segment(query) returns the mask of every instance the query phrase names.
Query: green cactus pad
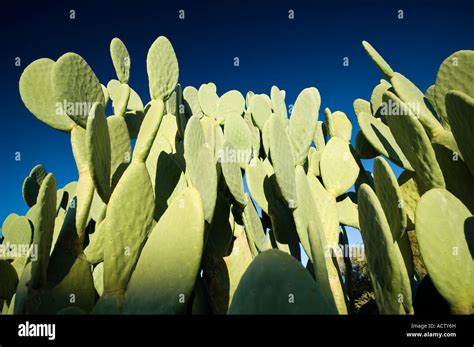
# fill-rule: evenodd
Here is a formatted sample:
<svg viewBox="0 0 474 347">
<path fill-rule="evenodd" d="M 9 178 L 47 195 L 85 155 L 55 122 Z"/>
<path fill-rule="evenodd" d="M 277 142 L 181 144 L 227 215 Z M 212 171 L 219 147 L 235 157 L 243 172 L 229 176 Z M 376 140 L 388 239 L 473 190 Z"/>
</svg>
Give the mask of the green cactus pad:
<svg viewBox="0 0 474 347">
<path fill-rule="evenodd" d="M 111 151 L 109 133 L 107 119 L 102 105 L 96 103 L 91 111 L 91 114 L 88 119 L 86 130 L 86 136 L 87 158 L 88 166 L 95 186 L 99 195 L 106 204 L 109 199 L 111 191 L 110 186 L 111 178 Z"/>
<path fill-rule="evenodd" d="M 67 213 L 65 210 L 64 213 L 59 214 L 55 219 L 55 223 L 54 228 L 52 240 L 52 245 L 50 253 L 52 253 L 54 249 L 60 233 L 62 226 L 64 223 L 65 217 Z"/>
<path fill-rule="evenodd" d="M 7 238 L 10 236 L 13 229 L 11 227 L 20 217 L 19 215 L 15 213 L 11 213 L 5 218 L 2 224 L 1 233 L 2 231 L 2 236 L 3 238 Z"/>
<path fill-rule="evenodd" d="M 249 164 L 246 170 L 246 180 L 248 189 L 252 196 L 252 197 L 262 209 L 264 211 L 268 214 L 268 202 L 265 193 L 264 185 L 265 179 L 269 179 L 263 163 L 259 158 L 253 158 Z"/>
<path fill-rule="evenodd" d="M 0 259 L 0 275 L 2 279 L 0 283 L 0 300 L 5 300 L 8 302 L 11 300 L 16 291 L 17 286 L 19 279 L 16 271 L 14 267 L 6 260 Z"/>
<path fill-rule="evenodd" d="M 111 163 L 112 185 L 114 187 L 130 162 L 131 162 L 131 144 L 126 122 L 124 118 L 119 116 L 106 117 L 109 131 L 111 154 Z"/>
<path fill-rule="evenodd" d="M 213 218 L 217 195 L 217 187 L 218 181 L 213 152 L 210 146 L 206 143 L 201 146 L 201 147 L 196 158 L 195 167 L 195 176 L 191 176 L 191 181 L 194 187 L 199 191 L 201 196 L 204 214 L 204 219 L 209 223 L 211 223 Z"/>
<path fill-rule="evenodd" d="M 176 141 L 178 129 L 177 125 L 177 121 L 175 116 L 170 114 L 165 114 L 162 119 L 162 121 L 158 131 L 157 136 L 166 140 L 170 144 L 173 151 L 176 151 Z"/>
<path fill-rule="evenodd" d="M 213 313 L 218 314 L 226 314 L 235 292 L 243 275 L 252 261 L 252 255 L 250 250 L 248 241 L 244 231 L 240 235 L 236 235 L 234 241 L 231 245 L 230 255 L 223 258 L 213 257 L 206 257 L 204 260 L 204 266 L 203 279 L 205 280 L 211 299 L 211 308 Z M 241 226 L 235 228 L 240 230 Z"/>
<path fill-rule="evenodd" d="M 66 249 L 59 250 L 56 248 L 51 257 L 48 269 L 48 284 L 46 289 L 41 294 L 39 305 L 32 307 L 34 313 L 44 313 L 55 314 L 61 310 L 71 305 L 72 293 L 74 300 L 74 305 L 88 313 L 93 309 L 95 298 L 95 292 L 90 264 L 85 260 L 83 256 L 78 256 L 74 254 L 69 254 Z M 73 220 L 71 225 L 74 225 Z"/>
<path fill-rule="evenodd" d="M 272 114 L 271 107 L 263 95 L 254 95 L 251 99 L 250 104 L 250 108 L 253 120 L 256 126 L 262 131 L 264 126 L 266 122 Z"/>
<path fill-rule="evenodd" d="M 130 56 L 126 47 L 122 41 L 118 38 L 113 38 L 110 44 L 110 52 L 113 64 L 118 78 L 121 83 L 128 83 L 130 76 L 130 69 L 131 63 Z"/>
<path fill-rule="evenodd" d="M 309 259 L 312 260 L 311 248 L 308 234 L 310 221 L 313 217 L 314 202 L 304 169 L 298 165 L 295 169 L 296 191 L 299 201 L 299 205 L 293 212 L 294 219 L 299 239 Z"/>
<path fill-rule="evenodd" d="M 183 313 L 189 300 L 199 271 L 204 241 L 204 217 L 200 196 L 198 191 L 190 187 L 184 192 L 182 196 L 175 200 L 152 231 L 143 249 L 127 289 L 123 313 L 159 314 L 168 313 Z"/>
<path fill-rule="evenodd" d="M 29 262 L 26 266 L 19 280 L 16 290 L 14 305 L 14 315 L 21 314 L 25 315 L 26 311 L 26 304 L 28 300 L 29 284 L 31 278 L 31 274 L 32 262 Z"/>
<path fill-rule="evenodd" d="M 432 188 L 445 188 L 445 183 L 443 175 L 438 163 L 437 164 L 435 153 L 425 130 L 420 122 L 397 96 L 390 92 L 384 93 L 384 102 L 395 104 L 399 105 L 399 110 L 402 114 L 393 114 L 386 117 L 390 129 L 402 149 L 415 171 L 419 188 L 422 193 Z"/>
<path fill-rule="evenodd" d="M 272 116 L 265 124 L 262 130 L 262 137 L 261 135 L 262 140 L 262 144 L 265 154 L 266 157 L 268 158 L 270 155 L 270 136 L 271 128 L 270 126 L 272 122 L 273 117 Z"/>
<path fill-rule="evenodd" d="M 216 257 L 221 258 L 229 255 L 233 238 L 234 222 L 230 204 L 226 198 L 222 193 L 218 193 L 216 203 L 216 208 L 211 225 L 208 238 L 206 244 L 206 254 L 212 257 Z"/>
<path fill-rule="evenodd" d="M 425 99 L 428 100 L 428 101 L 432 108 L 437 114 L 438 112 L 438 110 L 435 99 L 435 85 L 431 85 L 426 91 L 424 95 Z"/>
<path fill-rule="evenodd" d="M 420 195 L 417 182 L 416 183 L 415 173 L 406 170 L 401 173 L 398 179 L 398 184 L 403 197 L 403 206 L 405 210 L 407 217 L 407 230 L 411 230 L 414 228 L 415 216 L 415 210 L 418 202 L 420 198 Z"/>
<path fill-rule="evenodd" d="M 474 177 L 469 170 L 465 162 L 460 158 L 458 154 L 453 152 L 448 148 L 439 144 L 433 143 L 433 148 L 436 154 L 437 161 L 443 173 L 446 184 L 446 189 L 455 196 L 472 212 L 474 212 L 474 194 L 471 193 L 474 191 Z"/>
<path fill-rule="evenodd" d="M 214 84 L 208 83 L 209 84 L 204 84 L 200 86 L 198 93 L 198 98 L 200 107 L 205 116 L 216 119 L 217 115 L 217 109 L 219 101 L 219 98 L 216 92 L 216 88 Z"/>
<path fill-rule="evenodd" d="M 352 125 L 349 119 L 346 114 L 340 111 L 337 111 L 333 113 L 330 112 L 328 108 L 325 111 L 328 131 L 330 137 L 338 137 L 348 143 L 350 142 L 352 133 Z"/>
<path fill-rule="evenodd" d="M 33 229 L 28 218 L 22 216 L 14 215 L 9 215 L 2 225 L 2 235 L 4 239 L 2 244 L 6 247 L 8 245 L 18 247 L 23 247 L 31 244 L 33 237 Z M 8 255 L 6 258 L 10 258 Z M 12 257 L 15 259 L 15 256 Z"/>
<path fill-rule="evenodd" d="M 387 81 L 383 80 L 381 80 L 381 82 L 374 88 L 372 92 L 370 101 L 371 111 L 372 115 L 376 115 L 377 111 L 382 103 L 382 97 L 383 93 L 387 91 L 392 86 Z"/>
<path fill-rule="evenodd" d="M 98 102 L 105 106 L 105 100 L 101 85 L 91 68 L 83 58 L 77 54 L 73 53 L 66 53 L 57 60 L 51 71 L 51 77 L 56 103 L 60 105 L 55 114 L 61 114 L 69 116 L 75 122 L 85 129 L 89 112 L 95 103 Z"/>
<path fill-rule="evenodd" d="M 46 171 L 42 165 L 38 164 L 31 170 L 28 176 L 24 180 L 22 188 L 22 192 L 24 200 L 29 207 L 31 207 L 36 204 L 37 198 L 38 193 L 42 182 L 47 175 Z"/>
<path fill-rule="evenodd" d="M 130 97 L 131 93 L 131 91 L 130 87 L 126 84 L 122 84 L 117 88 L 115 97 L 114 97 L 112 106 L 114 111 L 114 114 L 118 116 L 124 116 L 126 112 Z"/>
<path fill-rule="evenodd" d="M 449 304 L 453 313 L 459 313 L 470 314 L 472 305 L 474 301 L 473 264 L 466 237 L 466 219 L 470 217 L 471 213 L 457 198 L 447 191 L 442 189 L 432 189 L 422 196 L 416 208 L 416 234 L 423 259 L 430 276 L 436 288 Z"/>
<path fill-rule="evenodd" d="M 405 156 L 391 131 L 389 127 L 383 123 L 380 119 L 374 117 L 370 114 L 363 111 L 358 114 L 358 121 L 361 130 L 367 140 L 378 152 L 386 157 L 396 164 L 410 171 L 415 171 Z"/>
<path fill-rule="evenodd" d="M 95 190 L 90 209 L 88 219 L 88 223 L 92 220 L 97 223 L 99 223 L 105 216 L 106 205 L 102 200 L 99 195 L 98 196 L 97 190 Z"/>
<path fill-rule="evenodd" d="M 307 210 L 311 211 L 311 218 L 308 219 L 308 238 L 311 249 L 310 254 L 310 259 L 314 262 L 316 270 L 314 274 L 324 295 L 330 302 L 331 313 L 348 314 L 347 305 L 341 277 L 334 251 L 338 248 L 339 238 L 339 219 L 336 201 L 332 195 L 326 191 L 322 185 L 316 177 L 308 174 L 307 178 L 312 198 L 307 197 L 303 203 L 308 203 Z"/>
<path fill-rule="evenodd" d="M 406 268 L 403 264 L 403 259 L 399 248 L 393 237 L 387 220 L 384 213 L 381 205 L 374 191 L 368 185 L 364 184 L 359 188 L 358 195 L 359 218 L 361 229 L 361 233 L 363 238 L 370 276 L 375 293 L 377 305 L 380 314 L 401 314 L 411 311 L 411 293 L 410 284 Z"/>
<path fill-rule="evenodd" d="M 243 184 L 242 175 L 239 163 L 229 158 L 224 158 L 220 160 L 222 171 L 225 181 L 231 193 L 235 199 L 240 205 L 244 207 L 247 203 Z M 229 144 L 226 141 L 224 144 L 224 153 L 231 153 L 236 150 Z"/>
<path fill-rule="evenodd" d="M 196 165 L 197 157 L 201 148 L 204 144 L 206 140 L 202 126 L 200 121 L 198 117 L 194 116 L 189 119 L 185 132 L 184 141 L 184 156 L 186 160 L 186 168 L 187 174 L 191 177 L 196 177 L 197 175 Z"/>
<path fill-rule="evenodd" d="M 353 105 L 354 111 L 358 119 L 359 119 L 360 113 L 364 112 L 365 113 L 369 114 L 367 115 L 372 115 L 371 105 L 370 102 L 367 101 L 359 98 L 359 99 L 354 100 Z"/>
<path fill-rule="evenodd" d="M 470 50 L 462 50 L 454 53 L 444 60 L 439 69 L 437 74 L 434 95 L 437 109 L 439 115 L 446 123 L 450 123 L 449 115 L 446 108 L 445 101 L 446 94 L 451 90 L 455 90 L 463 93 L 473 98 L 474 96 L 474 87 L 472 82 L 474 78 L 474 51 Z"/>
<path fill-rule="evenodd" d="M 370 159 L 376 157 L 379 153 L 371 144 L 365 137 L 362 131 L 359 131 L 356 136 L 356 151 L 357 153 L 361 159 Z"/>
<path fill-rule="evenodd" d="M 96 224 L 94 233 L 89 235 L 89 242 L 88 246 L 84 249 L 84 253 L 88 262 L 94 265 L 104 261 L 104 247 L 105 225 L 105 220 L 100 221 L 102 222 Z"/>
<path fill-rule="evenodd" d="M 292 255 L 295 259 L 300 260 L 301 256 L 301 252 L 300 245 L 298 241 L 298 236 L 294 219 L 292 216 L 292 212 L 288 205 L 283 202 L 274 195 L 272 196 L 273 192 L 269 194 L 269 202 L 271 201 L 269 208 L 269 215 L 271 223 L 271 232 L 269 232 L 269 237 L 274 249 L 275 247 L 287 253 Z M 270 184 L 268 188 L 277 191 L 276 184 L 273 177 L 271 177 Z"/>
<path fill-rule="evenodd" d="M 362 41 L 363 48 L 382 73 L 389 79 L 393 76 L 394 72 L 387 62 L 384 59 L 373 47 L 371 44 L 366 41 Z"/>
<path fill-rule="evenodd" d="M 451 91 L 446 94 L 446 104 L 447 116 L 454 136 L 461 152 L 462 156 L 470 171 L 474 176 L 474 141 L 472 136 L 474 129 L 474 98 L 460 91 Z M 474 95 L 474 91 L 471 95 Z"/>
<path fill-rule="evenodd" d="M 144 243 L 148 231 L 152 224 L 154 211 L 154 197 L 152 185 L 145 164 L 133 162 L 127 169 L 121 178 L 111 196 L 107 209 L 107 214 L 105 219 L 104 250 L 104 292 L 108 293 L 125 289 L 139 256 L 140 249 Z M 115 271 L 119 268 L 120 272 Z"/>
<path fill-rule="evenodd" d="M 79 234 L 79 239 L 83 240 L 85 228 L 86 228 L 90 209 L 92 203 L 94 192 L 94 183 L 89 170 L 87 155 L 87 151 L 86 130 L 80 127 L 75 127 L 71 133 L 71 144 L 79 175 L 76 190 L 77 203 L 76 224 L 77 233 Z"/>
<path fill-rule="evenodd" d="M 423 124 L 424 127 L 430 131 L 430 136 L 433 131 L 440 131 L 441 125 L 426 105 L 424 95 L 413 83 L 404 76 L 396 72 L 391 78 L 391 82 L 396 93 L 400 100 L 404 102 L 413 114 L 418 117 L 419 121 Z"/>
<path fill-rule="evenodd" d="M 245 168 L 251 158 L 252 152 L 252 135 L 251 131 L 246 122 L 241 116 L 235 113 L 227 115 L 226 121 L 224 127 L 224 135 L 225 139 L 233 148 L 237 150 L 236 156 L 238 160 L 241 167 Z"/>
<path fill-rule="evenodd" d="M 185 109 L 187 117 L 189 118 L 193 115 L 197 116 L 198 119 L 202 118 L 203 114 L 199 101 L 198 91 L 195 87 L 189 86 L 188 86 L 184 88 L 183 93 Z"/>
<path fill-rule="evenodd" d="M 270 134 L 269 139 L 270 155 L 275 173 L 276 180 L 282 196 L 287 206 L 293 209 L 297 207 L 297 202 L 295 176 L 294 166 L 295 168 L 295 162 L 291 146 L 290 139 L 282 123 L 279 118 L 274 117 L 269 120 L 269 126 Z"/>
<path fill-rule="evenodd" d="M 252 142 L 252 146 L 253 156 L 256 157 L 260 153 L 261 141 L 260 133 L 259 129 L 255 126 L 254 125 L 250 114 L 245 114 L 248 115 L 248 118 L 244 118 L 250 130 L 251 134 Z"/>
<path fill-rule="evenodd" d="M 217 123 L 214 119 L 208 117 L 204 117 L 200 119 L 201 125 L 202 126 L 205 138 L 205 142 L 211 146 L 211 148 L 215 148 L 216 134 L 216 129 L 218 128 Z"/>
<path fill-rule="evenodd" d="M 249 242 L 253 242 L 259 252 L 263 252 L 271 247 L 266 239 L 264 230 L 259 216 L 248 194 L 246 194 L 246 199 L 248 202 L 244 209 L 243 216 L 246 234 Z"/>
<path fill-rule="evenodd" d="M 318 121 L 316 127 L 315 135 L 314 136 L 313 141 L 318 151 L 322 151 L 324 148 L 326 144 L 325 135 L 325 126 L 323 122 L 322 121 Z"/>
<path fill-rule="evenodd" d="M 39 206 L 39 216 L 37 224 L 39 226 L 35 229 L 33 243 L 38 249 L 38 259 L 34 262 L 32 262 L 31 279 L 30 284 L 31 288 L 40 288 L 46 284 L 47 276 L 48 264 L 53 234 L 56 211 L 56 181 L 54 176 L 51 173 L 46 176 L 41 185 L 38 196 L 37 202 L 37 206 Z"/>
<path fill-rule="evenodd" d="M 139 131 L 145 115 L 144 112 L 140 111 L 127 111 L 123 116 L 125 120 L 127 126 L 130 139 L 136 139 L 138 135 Z"/>
<path fill-rule="evenodd" d="M 130 93 L 129 91 L 128 103 L 125 108 L 132 111 L 143 111 L 144 109 L 143 103 L 139 95 L 129 85 Z M 109 94 L 111 101 L 117 103 L 116 99 L 117 100 L 123 99 L 119 92 L 122 85 L 118 80 L 113 79 L 108 82 L 107 86 L 107 90 Z M 122 95 L 125 90 L 125 88 L 121 88 L 123 89 Z"/>
<path fill-rule="evenodd" d="M 110 96 L 106 86 L 101 83 L 101 87 L 103 92 L 105 103 L 104 105 L 107 106 L 110 99 Z"/>
<path fill-rule="evenodd" d="M 217 104 L 216 117 L 219 122 L 225 122 L 228 117 L 232 116 L 236 116 L 241 117 L 244 112 L 245 102 L 244 98 L 240 92 L 235 90 L 231 90 L 222 95 L 219 99 Z"/>
<path fill-rule="evenodd" d="M 316 176 L 320 176 L 320 162 L 323 151 L 324 150 L 315 150 L 314 148 L 310 148 L 310 150 L 308 156 L 308 173 L 310 173 Z"/>
<path fill-rule="evenodd" d="M 309 175 L 307 177 L 311 192 L 313 197 L 320 221 L 318 224 L 318 230 L 324 232 L 324 243 L 333 248 L 337 247 L 339 243 L 339 219 L 336 200 L 332 194 L 327 191 L 315 176 Z"/>
<path fill-rule="evenodd" d="M 26 247 L 29 247 L 33 240 L 33 225 L 27 218 L 18 216 L 8 227 L 6 230 L 4 225 L 2 228 L 3 238 L 3 245 L 6 249 L 8 246 L 13 253 L 6 254 L 6 258 L 13 258 L 12 265 L 18 274 L 18 277 L 20 277 L 26 264 L 31 257 L 27 254 L 23 253 L 22 248 L 24 251 Z"/>
<path fill-rule="evenodd" d="M 160 99 L 166 101 L 175 89 L 178 82 L 179 72 L 178 64 L 175 52 L 170 42 L 166 37 L 160 36 L 153 43 L 148 51 L 146 63 L 149 82 L 149 86 L 151 98 L 154 100 Z"/>
<path fill-rule="evenodd" d="M 107 84 L 107 90 L 111 100 L 113 101 L 115 97 L 117 94 L 118 89 L 122 84 L 119 80 L 113 79 L 111 79 Z"/>
<path fill-rule="evenodd" d="M 353 186 L 359 174 L 359 167 L 351 153 L 350 149 L 347 143 L 338 137 L 332 137 L 328 142 L 321 156 L 320 166 L 321 174 L 324 185 L 328 191 L 336 197 L 341 195 L 347 191 L 352 186 Z"/>
<path fill-rule="evenodd" d="M 394 239 L 399 240 L 403 234 L 407 226 L 407 217 L 404 206 L 403 196 L 394 173 L 388 164 L 382 157 L 377 157 L 374 162 L 374 176 L 375 190 L 388 222 Z"/>
<path fill-rule="evenodd" d="M 158 152 L 152 152 L 147 161 L 147 166 L 154 189 L 155 193 L 155 212 L 154 216 L 155 220 L 159 220 L 159 219 L 177 195 L 187 186 L 183 171 L 179 166 L 174 158 L 170 150 L 163 149 Z M 152 153 L 157 153 L 156 157 L 152 161 Z M 162 139 L 157 138 L 159 142 Z"/>
<path fill-rule="evenodd" d="M 244 274 L 234 295 L 229 311 L 230 314 L 324 314 L 329 312 L 329 306 L 317 285 L 303 266 L 293 258 L 283 252 L 276 250 L 269 250 L 257 256 Z"/>
<path fill-rule="evenodd" d="M 288 114 L 285 102 L 285 98 L 284 94 L 278 87 L 274 86 L 272 86 L 271 91 L 271 102 L 273 111 L 276 115 L 280 117 L 286 122 L 288 121 Z"/>
<path fill-rule="evenodd" d="M 357 204 L 353 202 L 349 196 L 346 196 L 345 198 L 337 202 L 337 209 L 338 211 L 340 224 L 350 226 L 355 228 L 360 229 L 358 213 L 358 208 Z"/>
<path fill-rule="evenodd" d="M 55 63 L 54 61 L 46 58 L 42 58 L 31 63 L 23 72 L 20 78 L 19 87 L 21 99 L 30 112 L 37 118 L 46 124 L 58 130 L 68 132 L 76 125 L 72 119 L 58 111 L 55 96 L 51 79 L 51 72 Z"/>
<path fill-rule="evenodd" d="M 93 272 L 93 274 L 94 286 L 99 296 L 103 296 L 104 289 L 103 272 L 104 264 L 105 263 L 101 262 L 95 266 Z"/>
<path fill-rule="evenodd" d="M 308 151 L 314 136 L 318 119 L 318 114 L 320 106 L 321 100 L 319 92 L 315 87 L 305 89 L 299 94 L 293 107 L 288 127 L 289 135 L 294 152 L 295 162 L 296 165 L 303 165 L 307 157 Z"/>
<path fill-rule="evenodd" d="M 157 133 L 161 123 L 163 117 L 164 105 L 163 100 L 155 100 L 151 102 L 151 106 L 147 111 L 138 135 L 136 145 L 135 143 L 133 159 L 139 162 L 145 162 L 147 158 L 153 143 L 155 137 Z"/>
<path fill-rule="evenodd" d="M 143 103 L 140 97 L 135 90 L 133 90 L 130 86 L 130 95 L 128 101 L 127 109 L 133 111 L 143 111 L 144 109 Z"/>
</svg>

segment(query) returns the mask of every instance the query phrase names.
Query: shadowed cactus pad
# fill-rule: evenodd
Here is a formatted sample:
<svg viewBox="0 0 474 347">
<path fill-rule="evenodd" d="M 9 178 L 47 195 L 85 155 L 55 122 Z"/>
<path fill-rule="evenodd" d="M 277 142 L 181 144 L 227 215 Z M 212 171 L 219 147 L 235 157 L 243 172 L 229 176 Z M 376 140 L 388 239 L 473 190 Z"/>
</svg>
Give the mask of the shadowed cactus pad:
<svg viewBox="0 0 474 347">
<path fill-rule="evenodd" d="M 41 184 L 47 174 L 43 166 L 41 165 L 36 165 L 31 171 L 29 175 L 25 179 L 23 183 L 22 190 L 24 200 L 29 207 L 31 207 L 36 204 L 37 198 Z"/>
<path fill-rule="evenodd" d="M 307 271 L 292 257 L 278 250 L 268 250 L 255 258 L 243 276 L 234 295 L 229 312 L 231 314 L 324 314 L 329 312 L 329 307 L 317 285 Z"/>
<path fill-rule="evenodd" d="M 432 280 L 438 290 L 449 303 L 453 313 L 469 314 L 474 300 L 474 281 L 472 255 L 469 250 L 467 241 L 468 233 L 467 219 L 472 215 L 465 206 L 455 197 L 447 191 L 442 189 L 432 189 L 422 196 L 417 206 L 416 213 L 416 233 L 423 259 Z"/>
</svg>

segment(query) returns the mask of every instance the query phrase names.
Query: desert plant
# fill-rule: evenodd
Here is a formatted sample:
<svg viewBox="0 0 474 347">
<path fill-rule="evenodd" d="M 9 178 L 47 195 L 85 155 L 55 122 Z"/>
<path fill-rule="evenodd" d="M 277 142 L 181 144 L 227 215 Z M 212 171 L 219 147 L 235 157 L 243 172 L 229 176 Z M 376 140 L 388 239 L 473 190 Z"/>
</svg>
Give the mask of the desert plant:
<svg viewBox="0 0 474 347">
<path fill-rule="evenodd" d="M 405 77 L 397 72 L 365 41 L 364 48 L 389 81 L 382 80 L 372 93 L 370 102 L 358 98 L 353 104 L 360 128 L 352 147 L 352 124 L 344 112 L 324 109 L 325 122 L 318 120 L 321 99 L 318 89 L 310 87 L 300 91 L 289 117 L 283 90 L 273 86 L 269 95 L 232 90 L 220 95 L 212 81 L 197 88 L 180 86 L 178 62 L 173 47 L 166 37 L 158 37 L 147 52 L 150 100 L 146 105 L 130 85 L 130 54 L 122 41 L 114 37 L 109 48 L 118 79 L 102 85 L 83 57 L 68 52 L 55 61 L 45 58 L 32 62 L 20 77 L 20 95 L 26 107 L 40 120 L 58 131 L 69 132 L 79 179 L 58 190 L 54 175 L 38 164 L 23 183 L 23 197 L 30 209 L 25 216 L 10 214 L 2 224 L 3 245 L 12 249 L 27 245 L 31 253 L 20 256 L 7 252 L 0 261 L 2 313 L 183 314 L 256 314 L 279 313 L 348 314 L 374 297 L 380 314 L 413 314 L 413 292 L 419 280 L 420 259 L 414 267 L 412 247 L 418 248 L 433 284 L 455 313 L 470 313 L 474 299 L 474 274 L 472 258 L 472 214 L 474 206 L 474 143 L 470 135 L 474 127 L 474 51 L 458 51 L 441 65 L 435 85 L 425 95 Z M 362 230 L 367 266 L 353 266 L 339 251 L 348 241 L 340 232 L 346 226 Z M 349 279 L 355 271 L 368 271 L 373 290 L 351 295 Z M 373 173 L 367 172 L 360 159 L 375 158 Z M 398 179 L 384 157 L 405 170 Z M 306 269 L 301 262 L 302 251 L 309 259 Z M 107 105 L 112 104 L 113 115 L 106 115 Z"/>
</svg>

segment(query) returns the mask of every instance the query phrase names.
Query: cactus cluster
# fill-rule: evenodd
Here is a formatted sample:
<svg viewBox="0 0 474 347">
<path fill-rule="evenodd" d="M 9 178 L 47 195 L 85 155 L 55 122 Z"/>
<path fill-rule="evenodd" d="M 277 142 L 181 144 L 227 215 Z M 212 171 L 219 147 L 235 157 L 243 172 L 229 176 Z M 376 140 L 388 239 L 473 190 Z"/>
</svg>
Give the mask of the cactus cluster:
<svg viewBox="0 0 474 347">
<path fill-rule="evenodd" d="M 374 299 L 379 314 L 415 314 L 414 294 L 425 273 L 454 313 L 471 314 L 474 301 L 473 239 L 474 228 L 474 51 L 457 51 L 441 64 L 435 84 L 423 93 L 403 75 L 394 71 L 371 45 L 363 41 L 363 47 L 386 78 L 375 87 L 369 101 L 358 99 L 353 103 L 360 129 L 351 145 L 353 127 L 346 113 L 324 109 L 325 121 L 318 120 L 321 101 L 319 91 L 313 87 L 301 90 L 289 115 L 285 99 L 285 91 L 273 86 L 269 95 L 231 90 L 219 96 L 214 82 L 183 89 L 178 82 L 179 68 L 173 47 L 166 37 L 158 37 L 149 49 L 146 62 L 151 101 L 144 105 L 139 95 L 129 86 L 131 58 L 122 40 L 114 38 L 109 47 L 117 78 L 102 85 L 87 62 L 77 54 L 68 52 L 55 61 L 45 58 L 32 62 L 22 73 L 19 84 L 21 99 L 32 114 L 52 128 L 69 133 L 79 179 L 57 189 L 55 176 L 40 165 L 33 168 L 23 183 L 23 198 L 30 208 L 25 216 L 10 214 L 2 224 L 2 246 L 5 251 L 0 260 L 0 308 L 4 314 L 226 314 L 349 314 L 365 300 L 351 295 L 351 259 L 339 251 L 341 246 L 349 246 L 345 227 L 360 229 L 365 249 L 365 265 L 374 292 L 364 292 L 364 298 Z M 372 172 L 367 171 L 360 160 L 375 158 Z M 398 178 L 393 171 L 394 164 L 404 170 Z M 302 266 L 302 251 L 309 257 L 307 267 Z M 26 246 L 27 252 L 20 255 L 17 251 Z"/>
</svg>

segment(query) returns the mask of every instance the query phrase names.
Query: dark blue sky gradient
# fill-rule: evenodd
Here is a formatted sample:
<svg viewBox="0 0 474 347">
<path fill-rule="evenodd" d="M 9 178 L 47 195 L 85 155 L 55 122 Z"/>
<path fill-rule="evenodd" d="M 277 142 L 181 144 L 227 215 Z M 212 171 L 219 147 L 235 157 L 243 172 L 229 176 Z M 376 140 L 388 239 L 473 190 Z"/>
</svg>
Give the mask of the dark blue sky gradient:
<svg viewBox="0 0 474 347">
<path fill-rule="evenodd" d="M 300 90 L 309 86 L 318 87 L 322 98 L 322 107 L 345 111 L 354 123 L 353 136 L 358 129 L 352 107 L 353 100 L 359 97 L 369 99 L 372 90 L 382 76 L 363 51 L 361 41 L 365 39 L 372 43 L 394 68 L 408 77 L 423 91 L 434 82 L 439 64 L 450 54 L 457 50 L 474 48 L 474 14 L 472 1 L 331 1 L 318 4 L 314 1 L 148 1 L 135 0 L 123 2 L 90 1 L 54 2 L 37 1 L 29 5 L 23 1 L 11 1 L 0 10 L 1 24 L 2 129 L 1 164 L 2 197 L 0 204 L 0 222 L 12 211 L 23 215 L 27 209 L 20 194 L 23 180 L 33 166 L 40 163 L 56 175 L 59 187 L 76 178 L 76 170 L 70 147 L 69 135 L 49 128 L 31 115 L 19 98 L 18 81 L 22 71 L 33 60 L 43 57 L 55 59 L 69 51 L 76 52 L 86 59 L 104 85 L 115 76 L 109 53 L 109 42 L 115 35 L 124 41 L 131 55 L 131 85 L 141 96 L 145 104 L 149 99 L 145 60 L 148 49 L 155 37 L 166 35 L 174 46 L 180 66 L 180 83 L 184 86 L 212 81 L 217 84 L 219 95 L 230 89 L 268 93 L 273 84 L 287 91 L 287 104 L 293 103 Z M 14 57 L 21 57 L 22 67 L 14 67 Z M 76 10 L 76 20 L 69 20 L 69 9 Z M 288 9 L 295 10 L 295 20 L 288 20 Z M 397 9 L 404 9 L 404 20 L 397 19 Z M 179 9 L 185 9 L 185 20 L 178 20 Z M 240 57 L 240 67 L 233 67 L 233 57 Z M 343 57 L 350 57 L 350 67 L 343 67 Z M 21 152 L 21 162 L 15 161 L 15 152 Z M 372 163 L 368 160 L 367 167 L 372 170 Z"/>
</svg>

